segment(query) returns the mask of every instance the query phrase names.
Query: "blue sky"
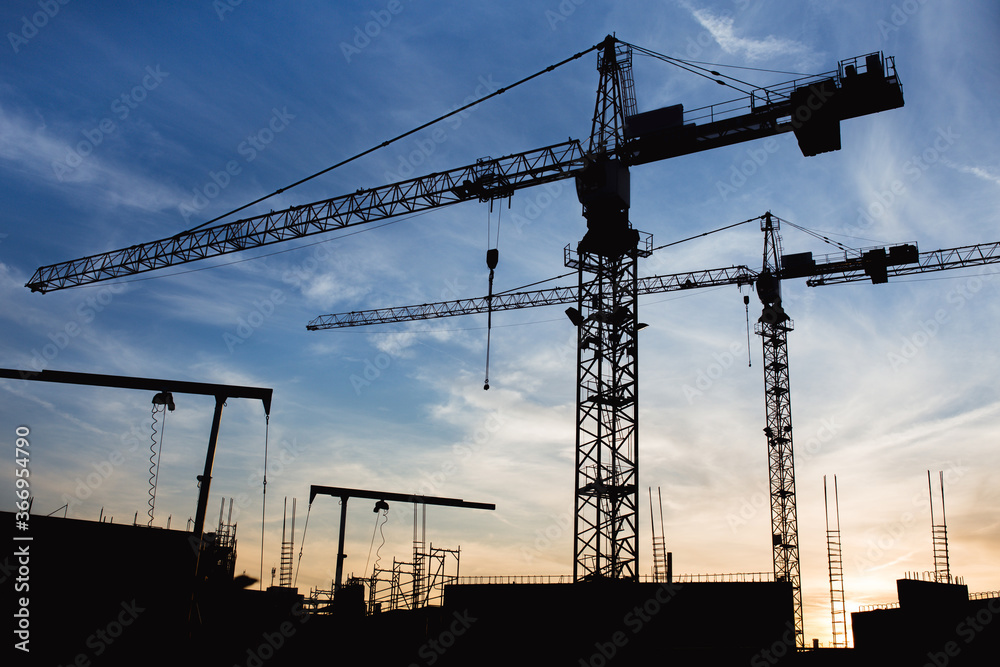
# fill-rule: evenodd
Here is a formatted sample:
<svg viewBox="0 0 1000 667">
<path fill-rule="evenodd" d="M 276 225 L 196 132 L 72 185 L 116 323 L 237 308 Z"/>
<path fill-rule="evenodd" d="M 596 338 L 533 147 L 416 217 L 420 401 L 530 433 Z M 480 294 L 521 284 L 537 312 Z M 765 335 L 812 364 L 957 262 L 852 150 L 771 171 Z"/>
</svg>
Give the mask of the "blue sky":
<svg viewBox="0 0 1000 667">
<path fill-rule="evenodd" d="M 832 70 L 841 59 L 881 50 L 896 58 L 906 107 L 842 123 L 843 151 L 803 159 L 791 134 L 633 168 L 631 221 L 659 245 L 768 212 L 856 247 L 916 240 L 922 251 L 997 240 L 1000 193 L 997 106 L 1000 10 L 995 3 L 871 2 L 415 2 L 401 2 L 122 4 L 7 2 L 0 14 L 0 188 L 5 206 L 0 225 L 1 365 L 273 387 L 264 570 L 278 563 L 282 497 L 298 497 L 300 527 L 310 483 L 426 493 L 498 504 L 493 514 L 431 508 L 428 537 L 436 546 L 462 547 L 462 574 L 567 574 L 572 568 L 574 333 L 559 308 L 524 310 L 494 316 L 489 392 L 484 392 L 485 318 L 469 317 L 372 329 L 308 332 L 304 325 L 319 314 L 485 295 L 488 206 L 470 203 L 367 229 L 181 266 L 133 281 L 39 295 L 23 287 L 38 266 L 169 236 L 231 210 L 598 43 L 607 34 L 673 57 L 806 74 Z M 890 284 L 807 288 L 802 280 L 785 282 L 785 304 L 797 327 L 789 339 L 807 637 L 830 638 L 822 475 L 839 476 L 848 607 L 893 600 L 895 577 L 933 568 L 925 471 L 945 470 L 953 570 L 975 590 L 998 590 L 1000 455 L 996 447 L 1000 364 L 990 335 L 1000 318 L 994 269 L 932 274 Z M 663 488 L 667 543 L 679 573 L 771 570 L 760 341 L 747 339 L 742 295 L 733 287 L 642 300 L 640 484 Z M 151 396 L 142 393 L 0 380 L 2 428 L 10 440 L 17 425 L 31 428 L 34 511 L 46 514 L 71 500 L 70 517 L 146 520 Z M 457 117 L 274 198 L 254 210 L 276 209 L 563 141 L 587 138 L 597 85 L 596 58 L 591 54 Z M 586 230 L 571 182 L 518 192 L 501 219 L 496 289 L 508 289 L 564 273 L 561 250 Z M 259 573 L 264 417 L 260 404 L 232 400 L 226 408 L 210 503 L 210 524 L 221 497 L 238 497 L 240 568 Z M 167 417 L 154 523 L 177 527 L 193 515 L 212 411 L 212 399 L 176 395 L 177 410 Z M 761 262 L 762 235 L 754 224 L 678 246 L 646 260 L 643 275 Z M 733 98 L 731 90 L 637 54 L 634 66 L 639 111 L 680 103 L 692 108 Z M 298 587 L 328 586 L 334 568 L 336 503 L 321 497 L 311 511 Z M 362 574 L 374 518 L 366 502 L 351 503 L 347 570 Z M 411 508 L 394 506 L 381 555 L 409 559 Z M 787 226 L 782 231 L 785 252 L 832 252 L 834 248 Z M 734 69 L 733 75 L 758 85 L 783 81 L 789 75 Z M 644 572 L 652 561 L 646 513 L 640 536 Z"/>
</svg>

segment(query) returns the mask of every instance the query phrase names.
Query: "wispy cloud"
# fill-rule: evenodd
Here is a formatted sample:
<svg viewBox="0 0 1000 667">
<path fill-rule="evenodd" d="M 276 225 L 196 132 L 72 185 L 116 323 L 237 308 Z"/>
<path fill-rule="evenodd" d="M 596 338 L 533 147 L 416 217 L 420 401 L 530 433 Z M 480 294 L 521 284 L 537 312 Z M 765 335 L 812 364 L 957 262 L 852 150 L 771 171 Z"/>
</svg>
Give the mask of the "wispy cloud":
<svg viewBox="0 0 1000 667">
<path fill-rule="evenodd" d="M 988 182 L 998 185 L 1000 185 L 1000 175 L 990 170 L 976 166 L 960 165 L 948 160 L 942 160 L 943 164 L 963 174 L 969 174 Z"/>
<path fill-rule="evenodd" d="M 56 136 L 41 116 L 36 121 L 0 108 L 0 163 L 8 168 L 27 173 L 33 177 L 70 186 L 85 186 L 89 196 L 99 197 L 102 205 L 127 206 L 147 211 L 159 211 L 175 207 L 182 198 L 181 193 L 136 173 L 135 167 L 116 164 L 94 154 L 88 154 L 67 167 L 67 155 L 78 155 L 71 143 Z M 80 196 L 80 188 L 73 188 L 74 196 Z"/>
<path fill-rule="evenodd" d="M 792 58 L 802 59 L 810 54 L 810 48 L 802 43 L 769 35 L 761 39 L 742 36 L 735 25 L 735 17 L 731 15 L 717 14 L 711 10 L 698 8 L 687 2 L 681 3 L 721 47 L 725 53 L 745 59 L 751 62 L 763 61 L 779 57 L 787 59 Z"/>
</svg>

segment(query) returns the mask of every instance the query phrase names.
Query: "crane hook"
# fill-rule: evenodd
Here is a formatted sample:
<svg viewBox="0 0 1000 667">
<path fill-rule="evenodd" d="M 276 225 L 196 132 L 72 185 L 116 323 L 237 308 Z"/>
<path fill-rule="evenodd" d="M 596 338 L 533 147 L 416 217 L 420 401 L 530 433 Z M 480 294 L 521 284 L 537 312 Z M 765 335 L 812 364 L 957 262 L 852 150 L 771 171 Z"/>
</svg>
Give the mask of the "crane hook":
<svg viewBox="0 0 1000 667">
<path fill-rule="evenodd" d="M 494 271 L 498 263 L 499 254 L 497 248 L 487 249 L 487 265 L 490 270 L 489 277 L 489 290 L 487 299 L 488 313 L 486 364 L 486 373 L 484 383 L 484 390 L 489 390 L 489 357 L 492 322 L 492 305 L 493 291 Z"/>
<path fill-rule="evenodd" d="M 745 306 L 746 314 L 747 329 L 748 351 L 748 367 L 752 367 L 752 359 L 750 349 L 750 333 L 749 312 L 748 308 L 750 300 L 750 297 L 747 295 L 743 295 L 743 301 Z"/>
</svg>

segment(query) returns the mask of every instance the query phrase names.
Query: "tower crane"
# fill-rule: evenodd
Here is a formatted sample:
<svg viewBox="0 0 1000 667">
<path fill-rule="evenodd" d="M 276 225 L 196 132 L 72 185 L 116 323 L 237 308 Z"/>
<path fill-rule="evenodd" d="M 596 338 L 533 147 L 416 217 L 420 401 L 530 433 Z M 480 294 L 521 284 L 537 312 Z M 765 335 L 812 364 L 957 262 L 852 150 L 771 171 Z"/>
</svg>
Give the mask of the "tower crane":
<svg viewBox="0 0 1000 667">
<path fill-rule="evenodd" d="M 630 200 L 629 167 L 793 131 L 804 156 L 841 149 L 839 121 L 903 106 L 902 88 L 892 58 L 875 53 L 841 61 L 837 70 L 745 93 L 738 99 L 685 112 L 681 104 L 637 114 L 631 63 L 633 46 L 608 35 L 604 41 L 560 63 L 597 51 L 599 83 L 588 146 L 574 140 L 496 159 L 486 158 L 464 167 L 224 223 L 200 226 L 170 237 L 38 268 L 26 286 L 41 293 L 118 278 L 475 199 L 483 202 L 511 195 L 515 190 L 574 177 L 588 230 L 575 249 L 567 253 L 566 264 L 578 272 L 576 306 L 571 312 L 578 327 L 574 579 L 637 579 L 638 451 L 637 259 L 651 253 L 651 236 L 632 229 L 628 216 Z"/>
<path fill-rule="evenodd" d="M 874 284 L 886 283 L 892 277 L 1000 263 L 1000 241 L 920 253 L 915 245 L 905 244 L 845 251 L 843 257 L 826 256 L 816 261 L 811 252 L 782 256 L 779 232 L 780 220 L 769 212 L 759 218 L 764 238 L 763 266 L 759 272 L 742 265 L 694 272 L 638 278 L 637 293 L 643 295 L 726 285 L 748 286 L 755 284 L 763 309 L 755 328 L 763 343 L 766 424 L 764 431 L 767 438 L 769 464 L 773 569 L 776 580 L 792 583 L 797 632 L 802 635 L 801 600 L 790 393 L 788 374 L 787 333 L 793 330 L 793 322 L 782 307 L 780 286 L 783 279 L 806 278 L 809 287 L 870 280 Z M 318 316 L 306 328 L 315 331 L 422 320 L 553 305 L 576 303 L 579 291 L 567 286 L 541 290 L 508 292 L 490 297 L 470 298 L 408 306 L 374 309 Z"/>
</svg>

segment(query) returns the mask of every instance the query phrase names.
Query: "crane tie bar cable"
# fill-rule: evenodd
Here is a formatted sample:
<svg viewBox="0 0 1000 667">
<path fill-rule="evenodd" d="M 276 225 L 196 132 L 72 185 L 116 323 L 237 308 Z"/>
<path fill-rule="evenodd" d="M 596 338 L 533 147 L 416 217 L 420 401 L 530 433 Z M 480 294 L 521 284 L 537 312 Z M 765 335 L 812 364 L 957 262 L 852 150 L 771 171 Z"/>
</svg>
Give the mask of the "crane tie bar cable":
<svg viewBox="0 0 1000 667">
<path fill-rule="evenodd" d="M 407 137 L 468 109 L 555 69 L 600 48 L 601 44 L 592 46 L 540 71 L 526 77 L 506 87 L 501 87 L 489 94 L 393 138 L 385 141 L 364 151 L 282 188 L 196 226 L 177 235 L 195 231 L 255 205 L 315 178 Z"/>
<path fill-rule="evenodd" d="M 749 219 L 699 234 L 653 248 L 653 252 L 682 243 L 696 239 L 716 233 L 758 220 L 759 220 L 761 216 Z"/>
</svg>

